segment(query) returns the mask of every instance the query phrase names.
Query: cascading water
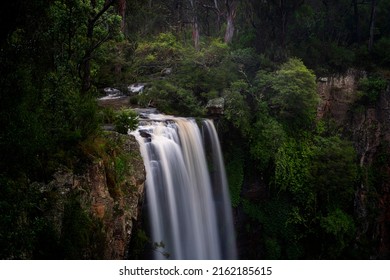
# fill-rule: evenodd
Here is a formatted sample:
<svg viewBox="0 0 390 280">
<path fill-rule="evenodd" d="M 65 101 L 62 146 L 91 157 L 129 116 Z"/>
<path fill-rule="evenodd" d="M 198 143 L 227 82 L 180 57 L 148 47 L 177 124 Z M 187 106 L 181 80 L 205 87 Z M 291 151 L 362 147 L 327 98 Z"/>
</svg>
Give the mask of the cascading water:
<svg viewBox="0 0 390 280">
<path fill-rule="evenodd" d="M 169 257 L 169 259 L 233 259 L 237 258 L 231 207 L 225 171 L 220 147 L 217 134 L 212 121 L 206 119 L 202 123 L 202 132 L 193 119 L 177 118 L 159 115 L 149 115 L 148 120 L 141 123 L 137 131 L 133 133 L 140 144 L 147 174 L 146 185 L 146 195 L 153 242 L 157 244 L 163 244 L 163 251 L 167 254 L 162 254 L 160 249 L 155 251 L 154 258 L 159 259 Z M 212 154 L 211 162 L 206 160 L 206 150 Z"/>
</svg>

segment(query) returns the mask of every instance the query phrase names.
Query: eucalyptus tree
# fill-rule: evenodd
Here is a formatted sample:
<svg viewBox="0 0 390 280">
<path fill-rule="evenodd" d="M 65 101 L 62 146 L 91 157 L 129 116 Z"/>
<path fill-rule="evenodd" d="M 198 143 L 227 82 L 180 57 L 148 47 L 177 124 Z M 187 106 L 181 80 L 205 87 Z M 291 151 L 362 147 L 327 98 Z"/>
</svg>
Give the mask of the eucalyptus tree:
<svg viewBox="0 0 390 280">
<path fill-rule="evenodd" d="M 114 4 L 117 4 L 118 0 L 90 0 L 88 11 L 88 15 L 86 23 L 86 39 L 87 43 L 84 54 L 79 65 L 79 72 L 82 79 L 82 91 L 87 92 L 91 86 L 91 61 L 94 51 L 115 34 L 115 30 L 118 26 L 118 22 L 119 18 L 116 18 L 112 8 Z"/>
</svg>

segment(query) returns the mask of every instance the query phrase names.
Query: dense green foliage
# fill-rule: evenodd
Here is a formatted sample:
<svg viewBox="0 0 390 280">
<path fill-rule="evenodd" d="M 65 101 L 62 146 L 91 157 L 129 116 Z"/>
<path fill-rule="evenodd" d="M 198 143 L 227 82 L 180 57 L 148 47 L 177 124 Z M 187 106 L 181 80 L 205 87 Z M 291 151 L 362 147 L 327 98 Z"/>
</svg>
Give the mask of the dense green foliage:
<svg viewBox="0 0 390 280">
<path fill-rule="evenodd" d="M 7 175 L 18 176 L 20 172 L 29 174 L 31 179 L 47 179 L 56 164 L 61 161 L 68 164 L 72 159 L 77 143 L 84 140 L 96 132 L 99 126 L 96 115 L 97 109 L 93 90 L 89 85 L 98 66 L 92 63 L 92 56 L 100 44 L 118 34 L 118 16 L 114 14 L 112 9 L 98 17 L 99 12 L 105 5 L 104 1 L 94 1 L 93 5 L 83 1 L 37 1 L 27 4 L 17 0 L 14 6 L 26 9 L 16 20 L 16 25 L 7 30 L 7 36 L 1 40 L 0 62 L 2 66 L 0 85 L 1 91 L 1 125 L 3 129 L 0 145 L 2 155 L 1 168 Z M 15 22 L 4 22 L 6 27 Z M 91 24 L 94 19 L 99 21 Z M 2 11 L 8 11 L 5 7 Z"/>
<path fill-rule="evenodd" d="M 242 187 L 244 180 L 244 163 L 243 150 L 239 147 L 235 146 L 231 148 L 231 152 L 230 150 L 226 159 L 227 164 L 226 165 L 227 178 L 229 183 L 229 189 L 231 202 L 233 207 L 239 206 L 241 199 L 241 195 Z"/>
<path fill-rule="evenodd" d="M 318 97 L 316 91 L 315 75 L 309 71 L 299 59 L 290 59 L 280 67 L 278 71 L 270 77 L 265 76 L 265 79 L 270 79 L 265 81 L 266 85 L 261 85 L 262 87 L 266 86 L 267 88 L 272 89 L 265 93 L 278 120 L 285 125 L 285 128 L 291 131 L 295 131 L 301 129 L 308 129 L 313 123 L 316 113 L 316 106 L 318 102 Z"/>
<path fill-rule="evenodd" d="M 373 76 L 371 77 L 365 78 L 361 80 L 359 84 L 360 92 L 360 96 L 359 103 L 363 104 L 364 105 L 371 105 L 369 106 L 375 105 L 379 98 L 381 93 L 386 89 L 387 85 L 387 81 L 382 78 L 383 77 L 377 76 Z"/>
<path fill-rule="evenodd" d="M 44 258 L 89 258 L 102 257 L 99 246 L 102 242 L 99 232 L 99 222 L 92 220 L 77 196 L 69 199 L 64 209 L 63 221 L 51 221 L 48 217 L 58 201 L 55 192 L 44 192 L 39 188 L 39 184 L 51 181 L 53 173 L 62 165 L 72 169 L 77 173 L 82 171 L 85 162 L 89 159 L 83 147 L 85 143 L 96 136 L 100 130 L 95 98 L 96 90 L 91 84 L 99 67 L 93 59 L 100 45 L 108 40 L 119 39 L 119 17 L 114 11 L 112 4 L 107 1 L 85 1 L 71 0 L 43 1 L 16 1 L 4 4 L 1 10 L 0 73 L 0 124 L 2 128 L 0 139 L 0 180 L 1 230 L 0 237 L 1 249 L 0 258 Z M 62 232 L 57 232 L 58 222 L 62 222 Z"/>
<path fill-rule="evenodd" d="M 114 123 L 115 125 L 115 130 L 120 133 L 125 134 L 127 134 L 129 130 L 135 130 L 138 126 L 138 116 L 136 112 L 130 109 L 125 109 L 127 110 L 122 110 L 115 115 Z"/>
</svg>

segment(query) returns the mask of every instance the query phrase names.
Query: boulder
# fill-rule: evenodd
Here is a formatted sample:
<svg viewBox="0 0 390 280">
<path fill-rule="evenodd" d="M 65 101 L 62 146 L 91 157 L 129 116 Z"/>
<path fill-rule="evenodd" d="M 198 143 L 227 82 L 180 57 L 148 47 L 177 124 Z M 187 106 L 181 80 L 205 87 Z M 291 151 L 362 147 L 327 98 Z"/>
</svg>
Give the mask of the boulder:
<svg viewBox="0 0 390 280">
<path fill-rule="evenodd" d="M 207 111 L 209 115 L 222 115 L 224 112 L 224 105 L 225 101 L 224 98 L 220 97 L 221 98 L 217 98 L 209 100 L 207 105 L 206 108 Z"/>
</svg>

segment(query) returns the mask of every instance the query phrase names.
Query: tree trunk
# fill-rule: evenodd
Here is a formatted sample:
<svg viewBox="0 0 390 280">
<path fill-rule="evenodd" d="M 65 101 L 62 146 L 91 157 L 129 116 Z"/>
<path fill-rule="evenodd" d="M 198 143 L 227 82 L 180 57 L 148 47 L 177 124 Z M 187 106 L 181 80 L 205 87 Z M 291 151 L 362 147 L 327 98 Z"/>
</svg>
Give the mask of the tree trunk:
<svg viewBox="0 0 390 280">
<path fill-rule="evenodd" d="M 376 12 L 377 0 L 372 0 L 371 5 L 371 10 L 370 27 L 369 37 L 368 48 L 369 52 L 371 52 L 373 47 L 374 39 L 375 26 Z"/>
<path fill-rule="evenodd" d="M 196 3 L 197 5 L 196 0 L 189 0 L 192 12 L 192 37 L 194 44 L 195 49 L 198 51 L 199 51 L 200 47 L 200 36 L 198 20 L 197 14 Z"/>
<path fill-rule="evenodd" d="M 220 0 L 216 0 L 212 1 L 215 3 L 211 4 L 209 4 L 205 1 L 201 2 L 202 7 L 206 9 L 207 16 L 206 14 L 205 20 L 208 32 L 207 31 L 208 36 L 211 36 L 211 33 L 212 35 L 214 30 L 216 33 L 220 33 L 221 29 L 221 16 L 226 13 L 225 12 L 221 13 L 219 1 Z M 216 18 L 215 20 L 209 21 L 209 13 L 210 11 L 215 14 Z M 222 0 L 225 1 L 227 0 Z"/>
<path fill-rule="evenodd" d="M 124 35 L 125 33 L 125 23 L 126 7 L 126 0 L 119 0 L 118 5 L 118 12 L 121 17 L 121 31 Z"/>
<path fill-rule="evenodd" d="M 225 35 L 224 40 L 224 42 L 228 44 L 231 43 L 232 40 L 234 35 L 234 29 L 235 31 L 234 24 L 234 20 L 232 15 L 230 14 L 228 14 L 227 17 L 227 23 Z"/>
<path fill-rule="evenodd" d="M 91 73 L 90 64 L 90 59 L 88 58 L 83 62 L 82 69 L 83 74 L 82 79 L 82 92 L 87 92 L 91 87 L 91 76 L 90 71 Z"/>
<path fill-rule="evenodd" d="M 192 33 L 194 44 L 195 49 L 198 51 L 200 50 L 200 37 L 199 28 L 198 24 L 197 17 L 194 17 L 193 28 L 193 33 Z"/>
<path fill-rule="evenodd" d="M 91 68 L 90 64 L 92 51 L 92 47 L 93 33 L 95 22 L 91 19 L 88 20 L 87 29 L 87 35 L 86 37 L 90 45 L 89 47 L 86 51 L 83 58 L 80 68 L 81 68 L 82 76 L 82 92 L 87 92 L 91 87 Z"/>
<path fill-rule="evenodd" d="M 224 42 L 228 44 L 231 43 L 231 42 L 233 38 L 235 29 L 234 24 L 234 19 L 236 15 L 237 3 L 235 0 L 231 1 L 227 0 L 225 1 L 226 9 L 226 14 L 227 24 L 225 33 Z"/>
<path fill-rule="evenodd" d="M 181 1 L 177 0 L 175 0 L 172 5 L 172 9 L 175 21 L 176 32 L 179 34 L 181 34 L 183 21 L 182 14 L 182 5 Z"/>
<path fill-rule="evenodd" d="M 217 30 L 220 31 L 221 25 L 221 15 L 220 10 L 218 5 L 218 1 L 216 0 L 214 0 L 214 7 L 217 17 Z"/>
</svg>

